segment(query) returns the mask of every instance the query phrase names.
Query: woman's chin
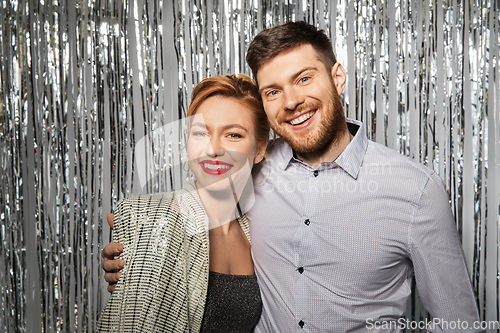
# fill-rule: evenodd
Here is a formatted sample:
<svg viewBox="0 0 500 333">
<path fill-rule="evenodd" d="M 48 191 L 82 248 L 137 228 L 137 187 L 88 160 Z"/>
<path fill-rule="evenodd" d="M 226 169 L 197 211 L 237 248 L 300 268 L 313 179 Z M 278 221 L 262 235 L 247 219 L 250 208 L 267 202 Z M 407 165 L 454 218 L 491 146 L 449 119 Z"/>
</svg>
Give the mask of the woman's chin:
<svg viewBox="0 0 500 333">
<path fill-rule="evenodd" d="M 207 176 L 205 177 L 197 177 L 196 185 L 198 190 L 202 189 L 202 190 L 210 192 L 230 192 L 232 193 L 231 189 L 231 185 L 228 177 L 225 177 L 221 179 L 215 179 L 214 175 L 209 177 Z"/>
<path fill-rule="evenodd" d="M 208 174 L 198 169 L 195 173 L 197 190 L 201 189 L 208 192 L 214 192 L 213 196 L 218 194 L 214 193 L 219 191 L 221 196 L 227 193 L 233 193 L 240 194 L 251 178 L 251 170 L 247 164 L 246 164 L 238 168 L 234 168 L 227 172 L 220 175 L 214 175 Z"/>
</svg>

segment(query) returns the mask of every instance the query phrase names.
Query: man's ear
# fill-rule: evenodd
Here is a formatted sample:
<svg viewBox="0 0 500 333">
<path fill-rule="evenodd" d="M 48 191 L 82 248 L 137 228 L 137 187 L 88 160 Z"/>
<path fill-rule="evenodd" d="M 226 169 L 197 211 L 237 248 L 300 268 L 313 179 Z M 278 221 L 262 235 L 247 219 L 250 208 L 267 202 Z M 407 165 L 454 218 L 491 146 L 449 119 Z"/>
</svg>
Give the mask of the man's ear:
<svg viewBox="0 0 500 333">
<path fill-rule="evenodd" d="M 268 141 L 266 141 L 266 142 L 258 144 L 257 152 L 254 159 L 254 164 L 256 164 L 260 162 L 264 157 L 266 152 Z"/>
<path fill-rule="evenodd" d="M 342 65 L 338 62 L 332 67 L 331 74 L 333 83 L 336 89 L 339 96 L 341 95 L 345 87 L 346 83 L 346 79 L 347 77 L 346 72 Z"/>
</svg>

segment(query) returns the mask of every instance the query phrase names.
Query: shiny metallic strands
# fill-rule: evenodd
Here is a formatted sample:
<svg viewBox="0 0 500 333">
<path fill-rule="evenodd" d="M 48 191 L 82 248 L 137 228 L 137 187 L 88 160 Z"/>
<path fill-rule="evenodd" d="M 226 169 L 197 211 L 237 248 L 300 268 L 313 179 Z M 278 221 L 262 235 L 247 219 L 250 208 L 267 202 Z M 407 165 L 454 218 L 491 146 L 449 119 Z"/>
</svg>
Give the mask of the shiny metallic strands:
<svg viewBox="0 0 500 333">
<path fill-rule="evenodd" d="M 498 320 L 500 307 L 498 297 L 500 194 L 500 10 L 498 1 L 335 1 L 296 0 L 288 1 L 136 1 L 17 1 L 0 2 L 0 190 L 0 332 L 93 332 L 99 314 L 108 297 L 100 266 L 100 250 L 111 238 L 105 219 L 118 199 L 132 194 L 180 189 L 189 175 L 181 167 L 186 136 L 182 122 L 171 124 L 185 116 L 194 84 L 208 76 L 238 72 L 250 73 L 244 58 L 249 41 L 262 29 L 293 20 L 305 20 L 325 29 L 332 39 L 338 60 L 347 69 L 348 81 L 344 96 L 346 115 L 364 121 L 369 137 L 433 168 L 444 181 L 448 189 L 474 287 L 478 295 L 482 320 Z M 426 316 L 416 297 L 407 314 L 417 320 Z M 153 153 L 141 155 L 139 167 L 137 144 L 147 137 Z"/>
</svg>

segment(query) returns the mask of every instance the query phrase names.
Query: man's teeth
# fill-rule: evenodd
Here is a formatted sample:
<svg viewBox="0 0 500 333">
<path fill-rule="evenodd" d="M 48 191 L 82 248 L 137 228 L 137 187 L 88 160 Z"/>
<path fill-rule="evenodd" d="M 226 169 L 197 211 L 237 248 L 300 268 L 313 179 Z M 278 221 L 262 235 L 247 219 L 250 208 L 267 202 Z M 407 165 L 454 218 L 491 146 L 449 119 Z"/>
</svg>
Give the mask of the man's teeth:
<svg viewBox="0 0 500 333">
<path fill-rule="evenodd" d="M 203 167 L 207 169 L 214 170 L 221 170 L 228 169 L 232 167 L 232 165 L 223 164 L 223 165 L 220 164 L 218 165 L 206 163 L 203 163 Z"/>
<path fill-rule="evenodd" d="M 290 121 L 290 124 L 295 125 L 301 124 L 302 123 L 309 119 L 313 116 L 315 112 L 309 112 L 305 114 L 304 114 L 301 116 L 294 119 Z"/>
</svg>

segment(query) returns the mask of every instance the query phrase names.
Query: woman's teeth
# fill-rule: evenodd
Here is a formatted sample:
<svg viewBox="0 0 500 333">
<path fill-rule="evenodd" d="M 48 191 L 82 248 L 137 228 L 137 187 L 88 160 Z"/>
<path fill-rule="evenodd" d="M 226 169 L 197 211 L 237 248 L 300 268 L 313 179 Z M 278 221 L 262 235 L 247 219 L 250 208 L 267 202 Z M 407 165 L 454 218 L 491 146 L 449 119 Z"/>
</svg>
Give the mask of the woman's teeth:
<svg viewBox="0 0 500 333">
<path fill-rule="evenodd" d="M 222 164 L 217 165 L 215 164 L 203 163 L 203 167 L 207 169 L 214 170 L 221 170 L 228 169 L 233 166 L 231 165 L 226 164 L 220 165 Z"/>
</svg>

